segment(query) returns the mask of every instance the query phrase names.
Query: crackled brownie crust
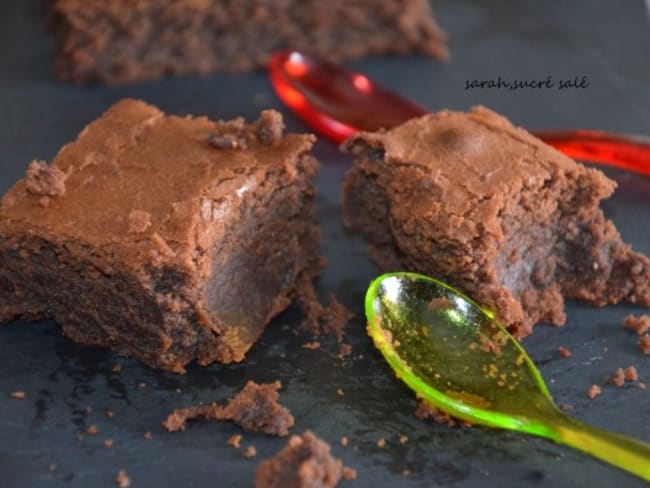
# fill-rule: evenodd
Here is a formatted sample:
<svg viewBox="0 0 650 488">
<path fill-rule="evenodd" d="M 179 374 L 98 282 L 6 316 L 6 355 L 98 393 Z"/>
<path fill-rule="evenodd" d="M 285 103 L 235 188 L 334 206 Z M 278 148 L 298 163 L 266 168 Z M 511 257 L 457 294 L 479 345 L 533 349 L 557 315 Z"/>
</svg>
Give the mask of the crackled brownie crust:
<svg viewBox="0 0 650 488">
<path fill-rule="evenodd" d="M 243 120 L 216 123 L 204 118 L 166 116 L 154 107 L 138 101 L 122 100 L 82 131 L 78 139 L 62 149 L 50 166 L 41 161 L 30 164 L 27 174 L 2 199 L 0 209 L 0 319 L 7 321 L 16 318 L 53 318 L 61 325 L 63 333 L 77 342 L 110 347 L 118 354 L 135 357 L 152 366 L 179 372 L 192 360 L 202 363 L 241 361 L 271 318 L 288 306 L 297 293 L 298 283 L 309 284 L 319 269 L 319 233 L 314 216 L 312 179 L 319 165 L 308 153 L 315 139 L 308 135 L 283 135 L 281 115 L 271 111 L 263 112 L 258 121 L 246 125 Z M 237 143 L 225 146 L 219 142 L 224 138 Z"/>
<path fill-rule="evenodd" d="M 478 106 L 470 113 L 442 112 L 415 119 L 387 132 L 365 133 L 347 140 L 343 148 L 356 156 L 356 163 L 346 176 L 344 187 L 344 218 L 348 226 L 359 230 L 370 242 L 370 255 L 383 270 L 413 270 L 444 279 L 497 312 L 501 320 L 519 337 L 529 334 L 537 322 L 565 323 L 564 297 L 576 298 L 599 306 L 624 301 L 650 306 L 650 260 L 623 243 L 612 222 L 604 218 L 598 203 L 614 191 L 616 184 L 601 173 L 573 161 L 491 111 Z"/>
<path fill-rule="evenodd" d="M 356 58 L 371 54 L 422 52 L 440 58 L 446 58 L 445 38 L 432 17 L 428 0 L 331 0 L 324 2 L 317 0 L 255 0 L 251 2 L 236 0 L 178 0 L 171 2 L 167 0 L 49 0 L 53 11 L 52 24 L 56 41 L 56 57 L 55 70 L 60 78 L 77 82 L 98 82 L 113 84 L 156 78 L 169 74 L 204 73 L 215 71 L 239 72 L 264 67 L 270 55 L 280 49 L 303 49 L 338 60 Z"/>
</svg>

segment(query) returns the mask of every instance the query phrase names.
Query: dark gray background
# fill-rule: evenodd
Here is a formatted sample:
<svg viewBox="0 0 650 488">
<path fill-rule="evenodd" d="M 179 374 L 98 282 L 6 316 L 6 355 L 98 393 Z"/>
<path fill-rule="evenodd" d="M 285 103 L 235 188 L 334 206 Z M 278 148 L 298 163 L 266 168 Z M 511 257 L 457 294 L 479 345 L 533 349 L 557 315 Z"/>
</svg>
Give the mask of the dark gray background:
<svg viewBox="0 0 650 488">
<path fill-rule="evenodd" d="M 281 330 L 281 324 L 297 325 L 300 317 L 292 310 L 275 320 L 243 365 L 191 367 L 185 377 L 155 371 L 102 350 L 77 346 L 60 336 L 55 323 L 13 323 L 0 328 L 0 486 L 114 486 L 118 469 L 127 469 L 135 487 L 192 486 L 251 486 L 256 463 L 282 447 L 286 440 L 245 433 L 244 445 L 254 444 L 259 452 L 256 460 L 246 460 L 225 441 L 240 429 L 225 423 L 194 423 L 184 432 L 169 434 L 160 423 L 174 407 L 227 399 L 250 379 L 260 381 L 283 380 L 282 400 L 296 416 L 295 434 L 309 428 L 332 443 L 335 454 L 359 471 L 359 479 L 349 486 L 401 485 L 406 486 L 526 486 L 637 486 L 641 482 L 582 454 L 541 439 L 486 429 L 455 429 L 418 421 L 412 414 L 416 404 L 412 394 L 396 380 L 365 337 L 361 298 L 375 271 L 366 258 L 362 242 L 344 232 L 340 222 L 340 182 L 350 162 L 329 142 L 321 141 L 315 149 L 324 166 L 318 178 L 318 206 L 328 264 L 318 285 L 321 293 L 333 291 L 359 315 L 350 327 L 350 340 L 363 361 L 335 359 L 336 345 L 326 342 L 321 350 L 310 351 L 299 348 L 310 337 Z M 580 127 L 650 134 L 650 25 L 643 1 L 514 1 L 447 0 L 434 3 L 437 17 L 450 36 L 451 61 L 445 65 L 426 58 L 371 59 L 350 64 L 380 81 L 432 108 L 467 109 L 478 102 L 501 112 L 517 123 L 531 128 Z M 37 0 L 0 3 L 0 189 L 3 193 L 22 175 L 31 158 L 50 159 L 89 122 L 122 96 L 141 98 L 171 113 L 204 114 L 213 118 L 254 117 L 262 107 L 282 108 L 262 73 L 233 76 L 188 77 L 116 88 L 78 87 L 60 83 L 51 76 L 52 53 Z M 629 306 L 595 309 L 573 303 L 568 306 L 568 324 L 563 329 L 541 326 L 524 343 L 543 372 L 558 403 L 573 404 L 575 418 L 650 441 L 650 393 L 633 386 L 620 389 L 608 387 L 593 401 L 587 400 L 586 389 L 620 366 L 636 365 L 642 378 L 650 381 L 650 359 L 637 351 L 635 335 L 619 326 L 626 313 L 642 311 Z M 620 185 L 616 195 L 603 206 L 626 239 L 637 249 L 650 254 L 650 178 L 608 170 Z M 463 90 L 467 79 L 492 79 L 500 75 L 507 78 L 570 78 L 587 75 L 590 85 L 586 90 L 536 91 Z M 285 111 L 290 131 L 307 131 L 302 123 Z M 93 423 L 99 428 L 98 436 L 76 437 Z M 574 355 L 564 360 L 556 351 L 559 344 L 569 347 Z M 26 391 L 26 400 L 13 400 L 7 395 L 17 389 Z M 343 434 L 350 437 L 350 447 L 343 449 L 337 442 Z M 125 366 L 121 375 L 110 371 L 117 360 Z M 400 446 L 397 440 L 402 433 L 411 439 L 407 446 Z M 103 448 L 104 438 L 114 438 L 114 449 Z M 375 444 L 380 437 L 388 441 L 382 450 Z M 94 411 L 88 418 L 82 411 L 88 404 Z M 107 419 L 104 410 L 113 409 L 115 418 Z M 413 472 L 408 478 L 399 475 L 405 468 Z M 148 429 L 154 439 L 142 439 Z"/>
</svg>

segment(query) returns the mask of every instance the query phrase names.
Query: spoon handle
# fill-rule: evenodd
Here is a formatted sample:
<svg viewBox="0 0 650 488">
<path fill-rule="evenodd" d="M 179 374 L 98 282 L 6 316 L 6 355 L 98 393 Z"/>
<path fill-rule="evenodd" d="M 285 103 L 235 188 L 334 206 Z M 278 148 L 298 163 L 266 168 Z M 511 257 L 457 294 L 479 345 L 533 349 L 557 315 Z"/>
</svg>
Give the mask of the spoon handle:
<svg viewBox="0 0 650 488">
<path fill-rule="evenodd" d="M 582 423 L 563 415 L 556 424 L 554 429 L 555 433 L 554 440 L 587 453 L 605 462 L 612 464 L 645 480 L 650 482 L 650 445 L 619 434 L 599 429 Z"/>
</svg>

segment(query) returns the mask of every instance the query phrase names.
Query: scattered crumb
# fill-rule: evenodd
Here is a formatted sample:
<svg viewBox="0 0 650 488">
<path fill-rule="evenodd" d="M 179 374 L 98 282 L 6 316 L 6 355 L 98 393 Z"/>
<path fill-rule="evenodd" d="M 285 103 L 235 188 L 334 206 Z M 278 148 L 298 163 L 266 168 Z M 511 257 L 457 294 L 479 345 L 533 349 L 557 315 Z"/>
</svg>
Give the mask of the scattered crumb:
<svg viewBox="0 0 650 488">
<path fill-rule="evenodd" d="M 20 400 L 24 399 L 26 395 L 24 391 L 17 390 L 10 393 L 11 398 L 15 399 Z"/>
<path fill-rule="evenodd" d="M 345 335 L 345 328 L 347 324 L 355 315 L 342 304 L 337 299 L 334 294 L 330 294 L 330 303 L 324 310 L 324 314 L 322 318 L 323 322 L 322 328 L 324 332 L 334 335 L 340 343 L 342 341 Z"/>
<path fill-rule="evenodd" d="M 451 307 L 451 303 L 449 301 L 446 297 L 436 297 L 429 302 L 428 307 L 431 311 L 445 310 Z"/>
<path fill-rule="evenodd" d="M 348 467 L 343 467 L 342 471 L 342 475 L 343 479 L 348 480 L 355 480 L 357 477 L 357 472 L 355 469 Z"/>
<path fill-rule="evenodd" d="M 53 463 L 52 463 L 48 466 L 48 470 L 51 472 L 53 472 L 57 470 L 57 464 Z"/>
<path fill-rule="evenodd" d="M 642 336 L 641 336 L 637 342 L 637 347 L 641 350 L 643 354 L 650 355 L 650 334 L 646 334 Z"/>
<path fill-rule="evenodd" d="M 340 396 L 344 396 L 344 391 L 340 388 L 339 387 L 336 391 L 336 394 Z"/>
<path fill-rule="evenodd" d="M 567 348 L 563 346 L 559 346 L 558 349 L 559 353 L 562 357 L 567 358 L 571 356 L 572 354 L 572 352 Z"/>
<path fill-rule="evenodd" d="M 508 337 L 502 330 L 497 330 L 492 337 L 488 337 L 488 336 L 484 334 L 480 334 L 479 338 L 480 342 L 480 349 L 485 352 L 492 353 L 497 356 L 501 356 L 501 346 L 505 345 L 508 341 Z M 474 349 L 473 344 L 475 343 L 470 343 L 470 349 Z"/>
<path fill-rule="evenodd" d="M 116 480 L 119 487 L 120 488 L 129 488 L 131 485 L 131 480 L 125 470 L 120 470 L 118 473 Z"/>
<path fill-rule="evenodd" d="M 408 443 L 409 439 L 408 436 L 404 435 L 401 435 L 399 439 L 400 444 L 404 445 Z"/>
<path fill-rule="evenodd" d="M 596 396 L 600 395 L 602 391 L 601 387 L 595 384 L 588 389 L 587 395 L 590 399 L 594 399 Z"/>
<path fill-rule="evenodd" d="M 294 419 L 289 410 L 278 403 L 279 395 L 278 391 L 282 384 L 278 381 L 267 384 L 258 384 L 250 380 L 243 389 L 225 406 L 214 404 L 206 406 L 191 407 L 174 410 L 168 417 L 163 424 L 168 431 L 172 432 L 184 429 L 187 420 L 203 417 L 207 419 L 226 420 L 232 421 L 247 431 L 260 431 L 268 434 L 282 436 L 288 435 L 289 430 L 294 424 Z"/>
<path fill-rule="evenodd" d="M 232 436 L 227 440 L 227 444 L 232 446 L 237 449 L 241 448 L 242 435 L 238 434 L 236 434 Z"/>
<path fill-rule="evenodd" d="M 314 350 L 319 349 L 321 345 L 320 342 L 316 341 L 313 341 L 305 343 L 302 346 L 302 348 L 307 349 Z"/>
<path fill-rule="evenodd" d="M 302 327 L 309 332 L 317 336 L 326 334 L 330 334 L 334 335 L 340 344 L 345 336 L 345 328 L 350 319 L 354 317 L 354 314 L 338 301 L 334 294 L 331 294 L 329 298 L 329 304 L 326 308 L 319 301 L 310 278 L 306 276 L 298 286 L 299 293 L 297 298 L 305 316 Z"/>
<path fill-rule="evenodd" d="M 404 469 L 403 471 L 402 469 L 401 475 L 405 477 L 409 477 L 412 474 L 410 470 L 408 469 Z"/>
<path fill-rule="evenodd" d="M 613 382 L 619 388 L 623 386 L 625 382 L 625 372 L 622 368 L 618 368 L 615 373 L 615 374 L 612 379 L 611 377 L 611 382 Z"/>
<path fill-rule="evenodd" d="M 384 438 L 379 438 L 376 443 L 377 447 L 382 448 L 386 446 L 386 442 Z"/>
<path fill-rule="evenodd" d="M 92 407 L 90 406 L 86 406 L 84 410 L 84 412 L 86 416 L 90 416 L 92 413 Z"/>
<path fill-rule="evenodd" d="M 105 439 L 103 443 L 105 448 L 112 448 L 113 446 L 113 440 L 111 439 Z"/>
<path fill-rule="evenodd" d="M 624 327 L 633 331 L 640 336 L 645 334 L 650 331 L 650 315 L 645 314 L 638 317 L 630 314 L 625 318 L 623 323 Z"/>
<path fill-rule="evenodd" d="M 106 411 L 106 416 L 109 418 L 113 418 L 114 416 L 114 412 L 110 409 Z"/>
<path fill-rule="evenodd" d="M 98 433 L 98 429 L 96 425 L 92 424 L 94 425 L 91 425 L 86 429 L 86 433 L 90 435 L 95 435 Z"/>
<path fill-rule="evenodd" d="M 145 440 L 149 440 L 153 437 L 151 432 L 150 431 L 146 431 L 145 433 L 144 431 L 143 437 Z"/>
<path fill-rule="evenodd" d="M 292 486 L 331 488 L 337 485 L 343 475 L 342 461 L 333 457 L 328 444 L 317 437 L 310 431 L 306 431 L 302 436 L 292 436 L 285 447 L 272 458 L 262 461 L 257 468 L 255 478 L 255 488 L 281 488 Z"/>
<path fill-rule="evenodd" d="M 339 354 L 341 358 L 349 356 L 352 352 L 352 347 L 350 344 L 346 343 L 341 343 L 339 347 Z"/>
<path fill-rule="evenodd" d="M 646 384 L 643 382 L 638 382 L 638 387 L 643 390 L 647 389 L 646 388 Z"/>
<path fill-rule="evenodd" d="M 117 373 L 121 373 L 123 370 L 123 366 L 121 363 L 117 363 L 112 367 L 112 371 Z"/>
<path fill-rule="evenodd" d="M 564 411 L 569 412 L 574 410 L 574 406 L 571 404 L 570 404 L 565 403 L 561 404 L 561 409 Z"/>
<path fill-rule="evenodd" d="M 342 436 L 340 440 L 340 442 L 341 446 L 346 447 L 348 446 L 349 442 L 349 440 L 347 436 Z"/>
<path fill-rule="evenodd" d="M 257 452 L 255 447 L 251 445 L 252 446 L 248 446 L 244 451 L 242 455 L 246 458 L 248 459 L 252 458 L 256 456 Z"/>
<path fill-rule="evenodd" d="M 138 384 L 138 387 L 141 389 L 145 389 L 147 388 L 147 384 L 144 382 L 142 382 Z"/>
<path fill-rule="evenodd" d="M 471 426 L 471 423 L 454 417 L 447 413 L 430 404 L 424 400 L 420 400 L 420 403 L 415 412 L 416 417 L 423 420 L 429 418 L 430 418 L 435 422 L 441 424 L 445 424 L 451 427 L 461 426 L 466 427 Z"/>
<path fill-rule="evenodd" d="M 638 379 L 638 373 L 635 367 L 633 366 L 629 366 L 625 371 L 625 379 L 628 381 L 637 381 Z"/>
</svg>

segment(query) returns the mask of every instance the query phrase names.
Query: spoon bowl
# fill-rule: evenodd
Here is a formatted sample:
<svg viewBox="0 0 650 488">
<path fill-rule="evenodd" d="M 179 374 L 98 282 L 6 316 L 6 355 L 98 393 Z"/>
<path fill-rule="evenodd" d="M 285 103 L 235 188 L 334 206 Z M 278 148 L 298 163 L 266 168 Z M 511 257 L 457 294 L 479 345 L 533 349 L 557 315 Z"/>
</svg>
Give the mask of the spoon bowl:
<svg viewBox="0 0 650 488">
<path fill-rule="evenodd" d="M 435 279 L 413 273 L 399 272 L 384 275 L 374 280 L 367 291 L 365 304 L 369 335 L 398 377 L 427 402 L 463 420 L 488 426 L 515 430 L 545 437 L 584 451 L 650 481 L 650 445 L 623 436 L 594 428 L 570 419 L 555 405 L 539 371 L 520 344 L 498 323 L 493 314 L 453 288 Z"/>
</svg>

